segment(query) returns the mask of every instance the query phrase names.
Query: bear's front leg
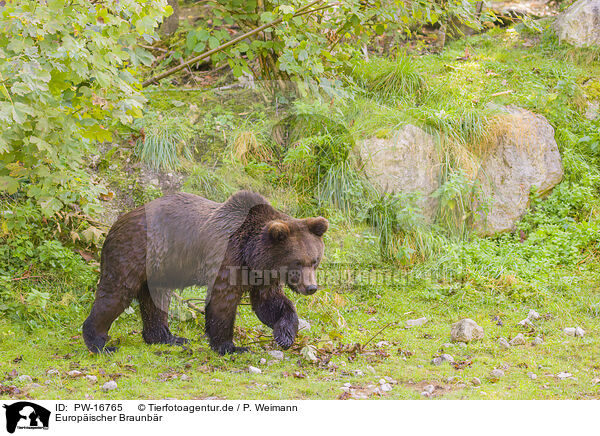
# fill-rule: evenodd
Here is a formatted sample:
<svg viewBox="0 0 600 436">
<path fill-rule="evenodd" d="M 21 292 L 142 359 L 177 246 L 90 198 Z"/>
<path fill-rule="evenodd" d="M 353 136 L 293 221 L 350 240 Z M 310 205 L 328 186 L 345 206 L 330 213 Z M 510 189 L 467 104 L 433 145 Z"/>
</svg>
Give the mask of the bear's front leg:
<svg viewBox="0 0 600 436">
<path fill-rule="evenodd" d="M 233 342 L 234 323 L 236 315 L 237 307 L 243 293 L 238 290 L 225 289 L 217 292 L 213 290 L 208 303 L 205 309 L 205 327 L 206 333 L 209 339 L 209 343 L 212 349 L 222 355 L 233 353 L 249 351 L 246 347 L 236 347 Z"/>
<path fill-rule="evenodd" d="M 284 349 L 288 349 L 292 346 L 298 330 L 298 319 L 296 311 L 292 301 L 285 296 L 281 287 L 276 288 L 255 288 L 250 291 L 251 304 L 253 309 L 260 321 L 273 329 L 274 338 L 277 344 Z"/>
</svg>

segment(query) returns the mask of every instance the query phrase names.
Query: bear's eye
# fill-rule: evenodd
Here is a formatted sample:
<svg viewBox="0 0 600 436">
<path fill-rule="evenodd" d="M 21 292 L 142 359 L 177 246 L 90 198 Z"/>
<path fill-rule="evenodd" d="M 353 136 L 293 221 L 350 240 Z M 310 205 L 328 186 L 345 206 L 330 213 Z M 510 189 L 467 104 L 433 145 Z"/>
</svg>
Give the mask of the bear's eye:
<svg viewBox="0 0 600 436">
<path fill-rule="evenodd" d="M 312 267 L 316 267 L 317 266 L 319 262 L 318 259 L 313 259 L 312 263 Z"/>
</svg>

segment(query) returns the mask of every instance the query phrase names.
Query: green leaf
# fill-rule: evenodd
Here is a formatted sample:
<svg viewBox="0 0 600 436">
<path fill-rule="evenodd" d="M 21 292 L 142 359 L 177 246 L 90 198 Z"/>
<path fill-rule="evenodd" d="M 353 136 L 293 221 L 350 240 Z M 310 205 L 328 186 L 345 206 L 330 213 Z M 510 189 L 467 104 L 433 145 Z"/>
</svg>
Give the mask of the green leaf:
<svg viewBox="0 0 600 436">
<path fill-rule="evenodd" d="M 211 50 L 217 48 L 220 44 L 219 40 L 216 37 L 212 36 L 208 39 L 208 43 L 209 47 Z"/>
</svg>

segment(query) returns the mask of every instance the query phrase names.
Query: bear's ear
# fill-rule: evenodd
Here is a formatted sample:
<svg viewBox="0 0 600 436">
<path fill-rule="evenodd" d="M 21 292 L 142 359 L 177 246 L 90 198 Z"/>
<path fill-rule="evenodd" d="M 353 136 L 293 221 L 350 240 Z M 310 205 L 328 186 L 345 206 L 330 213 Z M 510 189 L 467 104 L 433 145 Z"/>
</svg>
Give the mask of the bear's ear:
<svg viewBox="0 0 600 436">
<path fill-rule="evenodd" d="M 314 218 L 307 218 L 307 225 L 310 231 L 316 235 L 321 236 L 327 231 L 328 227 L 328 220 L 322 217 L 318 217 Z"/>
<path fill-rule="evenodd" d="M 277 242 L 281 242 L 285 240 L 289 236 L 290 232 L 289 226 L 285 223 L 281 221 L 273 221 L 268 224 L 268 232 L 269 236 L 273 241 Z"/>
</svg>

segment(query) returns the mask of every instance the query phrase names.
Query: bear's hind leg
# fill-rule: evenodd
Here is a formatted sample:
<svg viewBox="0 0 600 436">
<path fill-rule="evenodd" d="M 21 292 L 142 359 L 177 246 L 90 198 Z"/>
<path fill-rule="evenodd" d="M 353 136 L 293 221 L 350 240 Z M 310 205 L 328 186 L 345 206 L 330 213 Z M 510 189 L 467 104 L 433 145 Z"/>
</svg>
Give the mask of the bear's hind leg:
<svg viewBox="0 0 600 436">
<path fill-rule="evenodd" d="M 149 344 L 160 344 L 183 345 L 189 341 L 185 338 L 174 336 L 170 331 L 168 325 L 168 313 L 171 297 L 171 291 L 164 289 L 153 289 L 151 292 L 146 284 L 144 284 L 139 295 L 140 310 L 143 323 L 143 328 L 142 335 L 145 342 Z"/>
<path fill-rule="evenodd" d="M 273 329 L 274 338 L 277 344 L 284 349 L 288 349 L 292 346 L 298 330 L 298 319 L 294 305 L 283 293 L 282 289 L 278 288 L 273 289 L 267 288 L 255 288 L 250 291 L 250 298 L 252 307 L 260 321 Z"/>
<path fill-rule="evenodd" d="M 235 290 L 230 290 L 214 291 L 213 289 L 209 302 L 206 306 L 205 313 L 205 327 L 206 333 L 209 339 L 209 343 L 212 349 L 221 355 L 235 353 L 248 352 L 248 347 L 236 347 L 233 342 L 233 336 L 234 324 L 237 308 L 242 295 L 241 291 Z"/>
<path fill-rule="evenodd" d="M 107 291 L 101 282 L 98 287 L 95 300 L 92 307 L 90 314 L 83 324 L 82 331 L 83 337 L 86 345 L 89 350 L 95 353 L 104 352 L 112 352 L 116 351 L 116 347 L 105 347 L 106 342 L 110 339 L 108 332 L 113 322 L 130 304 L 133 298 L 132 292 L 121 292 Z"/>
</svg>

